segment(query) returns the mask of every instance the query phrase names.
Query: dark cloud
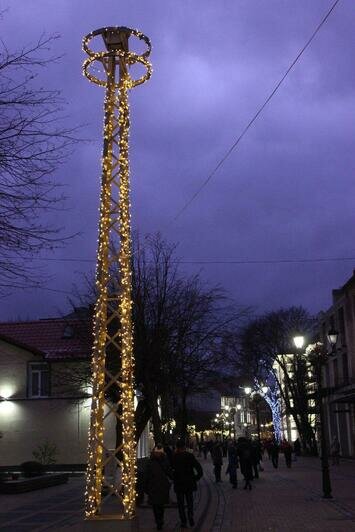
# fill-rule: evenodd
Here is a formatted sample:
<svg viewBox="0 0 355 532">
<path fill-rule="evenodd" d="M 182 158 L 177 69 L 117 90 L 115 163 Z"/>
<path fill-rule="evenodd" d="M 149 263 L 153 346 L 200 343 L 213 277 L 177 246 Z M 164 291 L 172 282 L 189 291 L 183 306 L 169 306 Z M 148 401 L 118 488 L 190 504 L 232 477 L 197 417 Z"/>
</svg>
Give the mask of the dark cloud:
<svg viewBox="0 0 355 532">
<path fill-rule="evenodd" d="M 355 39 L 352 20 L 352 2 L 344 0 L 338 6 L 266 109 L 225 164 L 187 210 L 173 223 L 174 216 L 197 189 L 237 137 L 300 50 L 331 5 L 330 0 L 271 0 L 175 1 L 125 2 L 114 0 L 59 1 L 54 4 L 45 0 L 29 0 L 14 3 L 3 19 L 2 37 L 9 46 L 34 40 L 42 31 L 63 35 L 54 52 L 64 52 L 64 57 L 42 74 L 42 83 L 63 90 L 72 124 L 86 123 L 85 135 L 93 141 L 79 146 L 69 161 L 55 174 L 59 183 L 66 183 L 69 209 L 60 220 L 68 231 L 82 233 L 75 241 L 50 257 L 55 259 L 81 257 L 95 260 L 100 167 L 103 90 L 89 83 L 81 74 L 81 37 L 90 31 L 105 25 L 125 25 L 139 28 L 152 39 L 154 75 L 149 82 L 131 93 L 132 120 L 131 143 L 133 221 L 141 233 L 161 230 L 168 239 L 179 242 L 179 255 L 189 258 L 229 258 L 262 260 L 354 256 L 354 148 L 355 72 L 353 58 Z M 301 303 L 315 312 L 330 304 L 331 289 L 344 283 L 352 272 L 352 262 L 303 264 L 225 265 L 184 266 L 187 272 L 199 271 L 210 282 L 222 284 L 233 298 L 260 310 Z M 67 296 L 43 291 L 27 294 L 14 294 L 5 301 L 0 318 L 43 316 L 65 310 Z M 93 263 L 64 263 L 52 261 L 44 264 L 53 281 L 46 286 L 69 291 L 73 283 L 80 282 L 81 273 L 93 268 Z"/>
</svg>

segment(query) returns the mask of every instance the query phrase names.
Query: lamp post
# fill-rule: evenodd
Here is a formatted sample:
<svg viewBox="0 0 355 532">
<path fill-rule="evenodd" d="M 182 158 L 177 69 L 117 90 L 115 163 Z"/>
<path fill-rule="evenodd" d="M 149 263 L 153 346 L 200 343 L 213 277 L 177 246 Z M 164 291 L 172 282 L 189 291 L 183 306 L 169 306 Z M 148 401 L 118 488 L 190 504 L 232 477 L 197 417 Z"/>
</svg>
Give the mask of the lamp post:
<svg viewBox="0 0 355 532">
<path fill-rule="evenodd" d="M 328 332 L 327 337 L 328 341 L 331 346 L 332 350 L 332 354 L 334 354 L 338 337 L 338 332 L 332 327 Z"/>
<path fill-rule="evenodd" d="M 261 438 L 260 435 L 260 415 L 259 404 L 261 400 L 261 399 L 260 395 L 256 394 L 255 394 L 253 398 L 253 400 L 255 407 L 256 412 L 257 428 L 258 441 L 260 445 Z"/>
<path fill-rule="evenodd" d="M 248 386 L 244 388 L 246 395 L 251 396 L 254 404 L 255 408 L 257 427 L 258 441 L 260 445 L 261 438 L 260 431 L 260 410 L 259 406 L 262 399 L 261 395 L 256 391 L 255 391 L 250 387 Z M 262 385 L 261 389 L 264 395 L 266 394 L 268 390 L 268 386 Z"/>
<path fill-rule="evenodd" d="M 323 498 L 332 498 L 332 490 L 329 469 L 328 452 L 325 431 L 325 419 L 323 405 L 323 400 L 324 390 L 322 386 L 322 365 L 326 362 L 328 355 L 323 345 L 319 342 L 309 345 L 306 350 L 306 353 L 310 362 L 314 369 L 314 373 L 316 380 L 316 402 L 319 415 L 321 454 L 322 482 Z M 334 330 L 330 330 L 327 336 L 328 340 L 332 347 L 332 351 L 333 353 L 337 341 L 338 333 Z M 304 344 L 304 339 L 305 338 L 299 336 L 294 338 L 295 345 L 299 350 Z M 300 338 L 303 338 L 302 346 L 301 343 Z"/>
</svg>

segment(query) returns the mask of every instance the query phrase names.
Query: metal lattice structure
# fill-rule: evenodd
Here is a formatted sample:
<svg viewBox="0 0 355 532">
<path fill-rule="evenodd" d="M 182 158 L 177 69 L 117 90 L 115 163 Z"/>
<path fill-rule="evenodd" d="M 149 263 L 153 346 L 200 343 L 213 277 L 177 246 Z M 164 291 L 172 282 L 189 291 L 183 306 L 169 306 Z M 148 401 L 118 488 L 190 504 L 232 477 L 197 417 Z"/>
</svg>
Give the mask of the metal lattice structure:
<svg viewBox="0 0 355 532">
<path fill-rule="evenodd" d="M 97 299 L 94 316 L 94 341 L 92 357 L 93 389 L 89 438 L 89 449 L 86 496 L 86 519 L 93 519 L 103 513 L 103 505 L 116 494 L 122 518 L 131 519 L 135 514 L 136 454 L 134 412 L 134 392 L 133 375 L 134 367 L 132 321 L 130 192 L 128 151 L 129 145 L 129 112 L 128 91 L 151 77 L 151 65 L 147 59 L 151 50 L 150 40 L 138 31 L 123 27 L 110 27 L 99 29 L 87 35 L 83 41 L 83 49 L 89 56 L 83 64 L 84 75 L 91 81 L 106 88 L 104 111 L 104 142 L 103 146 L 100 212 L 96 275 Z M 122 440 L 114 449 L 107 448 L 104 439 L 104 429 L 109 417 L 113 422 L 121 424 Z M 136 37 L 146 45 L 146 51 L 141 55 L 129 51 L 129 37 Z M 129 68 L 137 64 L 145 66 L 145 74 L 138 79 L 132 79 Z M 106 51 L 96 52 L 90 48 L 92 40 L 101 35 Z M 117 354 L 117 364 L 107 367 L 109 349 Z M 118 466 L 121 473 L 119 482 L 107 474 L 108 470 L 115 470 Z M 104 74 L 102 80 L 93 73 L 95 69 Z M 112 396 L 118 397 L 117 401 L 112 401 Z"/>
</svg>

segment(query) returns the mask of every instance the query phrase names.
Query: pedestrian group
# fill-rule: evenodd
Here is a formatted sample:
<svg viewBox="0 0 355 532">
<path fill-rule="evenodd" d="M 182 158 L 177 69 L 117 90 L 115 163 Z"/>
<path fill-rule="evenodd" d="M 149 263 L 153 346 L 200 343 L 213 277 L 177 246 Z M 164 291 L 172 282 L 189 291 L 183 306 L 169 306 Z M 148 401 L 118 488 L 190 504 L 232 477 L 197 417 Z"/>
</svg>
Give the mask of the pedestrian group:
<svg viewBox="0 0 355 532">
<path fill-rule="evenodd" d="M 177 505 L 181 528 L 195 527 L 194 512 L 194 493 L 197 489 L 197 484 L 203 475 L 203 469 L 193 453 L 187 450 L 184 441 L 181 439 L 176 442 L 174 452 L 170 446 L 163 447 L 160 443 L 155 445 L 144 471 L 144 492 L 148 494 L 148 501 L 153 509 L 157 529 L 162 530 L 164 523 L 164 511 L 170 500 L 170 490 L 172 484 L 176 495 Z M 239 468 L 244 481 L 243 490 L 252 491 L 252 481 L 259 478 L 259 474 L 263 469 L 261 464 L 265 450 L 274 468 L 278 468 L 280 450 L 284 455 L 286 467 L 291 468 L 292 463 L 301 453 L 301 445 L 298 438 L 292 445 L 285 439 L 280 443 L 275 439 L 262 442 L 258 440 L 251 440 L 246 437 L 239 437 L 237 441 L 233 440 L 214 441 L 210 440 L 198 442 L 198 455 L 203 454 L 205 461 L 209 453 L 212 459 L 215 482 L 220 483 L 224 458 L 226 458 L 227 466 L 225 472 L 228 476 L 233 489 L 237 489 L 238 483 L 238 476 L 237 472 Z M 340 445 L 338 439 L 334 437 L 331 449 L 334 464 L 339 464 Z"/>
</svg>

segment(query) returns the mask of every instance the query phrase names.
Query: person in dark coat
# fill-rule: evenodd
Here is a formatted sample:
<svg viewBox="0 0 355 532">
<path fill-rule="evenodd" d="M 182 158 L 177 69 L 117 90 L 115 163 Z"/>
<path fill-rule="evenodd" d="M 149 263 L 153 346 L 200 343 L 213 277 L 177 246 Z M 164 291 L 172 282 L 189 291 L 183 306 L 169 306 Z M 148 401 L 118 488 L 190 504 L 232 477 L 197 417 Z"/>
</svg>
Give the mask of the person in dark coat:
<svg viewBox="0 0 355 532">
<path fill-rule="evenodd" d="M 223 457 L 227 457 L 228 451 L 228 442 L 225 438 L 222 444 L 222 451 Z"/>
<path fill-rule="evenodd" d="M 274 468 L 278 468 L 279 450 L 279 445 L 275 439 L 272 443 L 271 448 L 271 457 L 272 463 Z"/>
<path fill-rule="evenodd" d="M 301 444 L 299 438 L 297 438 L 294 442 L 293 444 L 295 456 L 300 456 L 301 452 Z"/>
<path fill-rule="evenodd" d="M 203 471 L 201 465 L 192 453 L 186 451 L 185 445 L 182 440 L 178 440 L 176 446 L 176 451 L 173 457 L 173 474 L 174 490 L 176 494 L 179 514 L 181 522 L 181 527 L 186 528 L 187 526 L 187 521 L 185 509 L 185 499 L 187 506 L 187 514 L 190 526 L 194 526 L 193 496 L 193 492 L 197 490 L 197 482 L 203 475 Z"/>
<path fill-rule="evenodd" d="M 331 450 L 330 450 L 332 458 L 332 465 L 339 465 L 340 463 L 340 443 L 337 436 L 335 435 L 334 434 L 331 444 Z"/>
<path fill-rule="evenodd" d="M 254 478 L 259 478 L 259 472 L 258 470 L 262 456 L 261 457 L 260 444 L 258 441 L 253 441 L 251 445 L 251 456 L 252 460 L 253 474 Z"/>
<path fill-rule="evenodd" d="M 208 450 L 208 446 L 207 442 L 204 442 L 203 445 L 202 450 L 204 457 L 205 461 L 207 458 Z"/>
<path fill-rule="evenodd" d="M 212 461 L 213 461 L 214 469 L 215 481 L 217 482 L 221 482 L 221 471 L 223 463 L 223 453 L 221 444 L 218 442 L 216 442 L 213 447 L 211 451 Z"/>
<path fill-rule="evenodd" d="M 246 438 L 240 437 L 238 440 L 238 454 L 240 462 L 241 474 L 242 472 L 245 482 L 244 489 L 252 490 L 251 480 L 253 479 L 252 456 L 252 451 L 250 443 Z"/>
<path fill-rule="evenodd" d="M 265 447 L 267 452 L 268 458 L 270 461 L 271 459 L 272 442 L 273 441 L 267 440 L 265 443 Z"/>
<path fill-rule="evenodd" d="M 145 491 L 148 495 L 148 501 L 152 506 L 158 531 L 163 528 L 164 520 L 164 506 L 169 503 L 169 499 L 170 483 L 169 478 L 172 478 L 172 472 L 167 458 L 164 452 L 162 445 L 157 444 L 152 452 L 145 471 Z"/>
<path fill-rule="evenodd" d="M 236 443 L 234 440 L 230 445 L 228 449 L 228 466 L 225 474 L 229 474 L 230 482 L 232 485 L 233 489 L 237 489 L 237 477 L 238 459 L 238 455 L 237 450 Z"/>
<path fill-rule="evenodd" d="M 164 447 L 164 451 L 170 467 L 172 467 L 172 464 L 173 452 L 170 446 L 169 445 L 165 445 Z"/>
<path fill-rule="evenodd" d="M 284 440 L 283 445 L 283 450 L 285 458 L 286 466 L 289 468 L 291 468 L 292 460 L 292 447 L 290 443 L 286 440 Z"/>
</svg>

